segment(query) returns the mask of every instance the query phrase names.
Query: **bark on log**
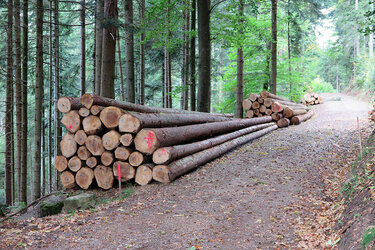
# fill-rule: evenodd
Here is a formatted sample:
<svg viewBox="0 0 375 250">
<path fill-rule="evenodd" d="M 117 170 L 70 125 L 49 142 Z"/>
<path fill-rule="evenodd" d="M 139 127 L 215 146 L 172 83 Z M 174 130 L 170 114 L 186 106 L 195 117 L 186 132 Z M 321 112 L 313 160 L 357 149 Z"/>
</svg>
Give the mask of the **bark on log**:
<svg viewBox="0 0 375 250">
<path fill-rule="evenodd" d="M 119 124 L 119 120 L 122 115 L 123 115 L 123 111 L 120 108 L 112 106 L 110 106 L 103 109 L 100 114 L 100 119 L 104 125 L 105 126 L 109 129 L 113 129 L 117 127 Z"/>
<path fill-rule="evenodd" d="M 135 151 L 131 153 L 128 160 L 131 166 L 137 167 L 143 164 L 151 161 L 151 157 L 143 154 L 141 152 Z"/>
<path fill-rule="evenodd" d="M 282 112 L 284 108 L 283 105 L 282 105 L 278 102 L 273 102 L 272 106 L 271 104 L 271 109 L 274 113 L 278 113 Z"/>
<path fill-rule="evenodd" d="M 110 151 L 116 148 L 120 143 L 120 132 L 119 134 L 116 130 L 112 130 L 104 134 L 102 138 L 103 146 L 106 150 Z"/>
<path fill-rule="evenodd" d="M 112 169 L 110 167 L 106 167 L 102 165 L 98 165 L 94 170 L 94 175 L 97 183 L 100 188 L 107 190 L 113 187 L 114 178 Z"/>
<path fill-rule="evenodd" d="M 90 108 L 90 111 L 93 116 L 94 115 L 98 115 L 104 108 L 102 106 L 94 105 Z"/>
<path fill-rule="evenodd" d="M 294 125 L 299 125 L 300 123 L 309 119 L 314 115 L 314 111 L 312 110 L 311 110 L 306 113 L 307 114 L 292 117 L 291 120 L 291 124 Z"/>
<path fill-rule="evenodd" d="M 75 179 L 77 184 L 83 189 L 88 189 L 90 185 L 91 185 L 94 178 L 94 171 L 90 168 L 86 167 L 82 167 L 76 174 Z"/>
<path fill-rule="evenodd" d="M 86 165 L 91 168 L 95 168 L 93 167 L 97 166 L 98 162 L 96 157 L 94 156 L 89 157 L 86 161 Z"/>
<path fill-rule="evenodd" d="M 83 125 L 83 129 L 87 135 L 95 135 L 99 133 L 102 129 L 102 123 L 99 118 L 98 116 L 91 115 L 85 118 L 84 118 L 82 123 Z"/>
<path fill-rule="evenodd" d="M 282 101 L 290 102 L 291 101 L 287 99 L 276 95 L 268 92 L 269 91 L 262 91 L 260 95 L 261 96 L 264 98 L 270 98 Z"/>
<path fill-rule="evenodd" d="M 264 98 L 260 96 L 259 95 L 258 100 L 257 98 L 258 103 L 263 104 L 264 102 Z"/>
<path fill-rule="evenodd" d="M 81 161 L 77 156 L 73 156 L 68 162 L 68 167 L 72 172 L 76 172 L 80 170 L 82 166 L 82 162 Z"/>
<path fill-rule="evenodd" d="M 126 162 L 120 161 L 116 161 L 113 165 L 113 173 L 115 177 L 118 177 L 118 167 L 120 167 L 121 177 L 121 182 L 127 181 L 134 178 L 135 176 L 135 168 L 128 163 Z"/>
<path fill-rule="evenodd" d="M 62 113 L 67 113 L 72 110 L 79 110 L 82 106 L 82 104 L 80 102 L 80 98 L 68 97 L 60 97 L 58 100 L 57 105 L 57 109 Z"/>
<path fill-rule="evenodd" d="M 60 148 L 62 155 L 66 157 L 67 158 L 69 158 L 75 154 L 77 150 L 77 144 L 75 140 L 73 135 L 69 133 L 66 133 L 60 143 Z"/>
<path fill-rule="evenodd" d="M 75 187 L 76 185 L 74 174 L 69 171 L 65 171 L 60 175 L 60 179 L 62 184 L 66 189 L 70 189 Z"/>
<path fill-rule="evenodd" d="M 254 116 L 254 111 L 252 110 L 248 110 L 245 115 L 246 118 L 253 118 Z"/>
<path fill-rule="evenodd" d="M 78 131 L 80 129 L 81 125 L 81 120 L 80 116 L 76 110 L 73 110 L 65 114 L 61 121 L 61 122 L 66 128 L 69 132 L 74 133 Z"/>
<path fill-rule="evenodd" d="M 263 117 L 261 118 L 243 119 L 231 121 L 202 124 L 192 125 L 176 127 L 149 129 L 142 129 L 137 135 L 134 141 L 136 149 L 142 153 L 151 154 L 159 147 L 176 145 L 190 142 L 197 139 L 202 139 L 205 137 L 221 134 L 248 127 L 254 125 L 270 122 L 273 118 L 269 117 Z"/>
<path fill-rule="evenodd" d="M 78 158 L 82 159 L 80 160 L 86 161 L 91 155 L 91 153 L 87 150 L 86 146 L 80 146 L 77 151 L 77 154 Z"/>
<path fill-rule="evenodd" d="M 278 113 L 273 113 L 271 116 L 273 121 L 277 121 L 281 119 L 282 118 L 282 114 Z"/>
<path fill-rule="evenodd" d="M 259 109 L 254 109 L 253 112 L 254 112 L 254 116 L 259 116 L 260 112 Z"/>
<path fill-rule="evenodd" d="M 63 172 L 68 166 L 68 161 L 66 157 L 62 156 L 57 156 L 55 157 L 55 161 L 54 163 L 55 167 L 59 172 Z"/>
<path fill-rule="evenodd" d="M 292 118 L 290 117 L 302 115 L 307 113 L 306 109 L 292 109 L 288 107 L 286 107 L 283 112 L 283 116 L 287 118 Z"/>
<path fill-rule="evenodd" d="M 269 127 L 226 142 L 222 144 L 216 146 L 199 152 L 175 161 L 168 165 L 159 165 L 154 167 L 153 172 L 153 178 L 158 181 L 163 182 L 170 182 L 174 180 L 178 177 L 198 167 L 199 166 L 208 162 L 237 147 L 262 136 L 278 128 L 277 125 L 274 125 Z"/>
<path fill-rule="evenodd" d="M 133 151 L 129 148 L 125 147 L 120 146 L 122 147 L 117 147 L 115 151 L 115 158 L 119 160 L 124 161 L 128 160 L 129 157 L 132 152 Z"/>
<path fill-rule="evenodd" d="M 246 100 L 243 100 L 243 107 L 245 110 L 249 110 L 250 109 L 252 105 L 252 101 L 248 99 L 244 99 Z"/>
<path fill-rule="evenodd" d="M 152 180 L 153 179 L 152 172 L 153 172 L 152 170 L 154 166 L 154 164 L 144 164 L 140 166 L 139 166 L 136 171 L 135 180 L 136 183 L 142 186 L 145 185 L 149 184 Z"/>
<path fill-rule="evenodd" d="M 287 106 L 293 108 L 305 109 L 308 108 L 304 105 L 292 102 L 289 101 L 289 102 L 273 99 L 272 98 L 273 102 L 277 102 L 282 105 L 285 106 Z"/>
<path fill-rule="evenodd" d="M 108 151 L 105 151 L 101 156 L 101 163 L 105 166 L 110 166 L 113 162 L 114 160 L 113 153 Z"/>
<path fill-rule="evenodd" d="M 125 114 L 121 116 L 119 123 L 119 131 L 129 133 L 136 133 L 143 128 L 155 128 L 166 127 L 187 125 L 203 123 L 212 122 L 226 121 L 233 120 L 232 118 L 221 116 L 202 115 L 186 114 L 170 114 L 160 113 L 156 114 L 138 113 L 133 113 L 131 114 Z"/>
<path fill-rule="evenodd" d="M 91 108 L 93 104 L 105 107 L 114 106 L 122 109 L 128 111 L 132 111 L 144 113 L 174 113 L 195 114 L 199 114 L 206 115 L 210 113 L 192 111 L 166 108 L 150 107 L 138 104 L 130 103 L 128 102 L 118 101 L 108 98 L 102 97 L 92 94 L 84 94 L 81 98 L 81 104 L 87 108 Z M 210 115 L 224 116 L 228 116 L 225 114 L 212 114 Z"/>
<path fill-rule="evenodd" d="M 243 129 L 230 133 L 222 135 L 205 140 L 188 144 L 179 145 L 168 147 L 163 147 L 156 150 L 153 154 L 152 160 L 156 164 L 167 164 L 173 161 L 195 153 L 220 144 L 247 134 L 275 125 L 275 123 L 271 122 L 264 124 L 256 125 Z"/>
<path fill-rule="evenodd" d="M 81 117 L 86 117 L 90 115 L 90 110 L 84 107 L 80 108 L 78 112 Z"/>
<path fill-rule="evenodd" d="M 93 154 L 91 155 L 97 156 L 101 156 L 105 150 L 103 146 L 102 140 L 101 137 L 100 137 L 96 135 L 89 135 L 85 144 L 86 148 Z"/>
<path fill-rule="evenodd" d="M 254 102 L 258 99 L 259 95 L 252 93 L 249 95 L 249 100 L 253 102 Z"/>
<path fill-rule="evenodd" d="M 78 143 L 76 144 L 83 145 L 84 145 L 87 139 L 87 135 L 84 130 L 79 130 L 75 133 L 74 138 L 74 140 Z"/>
<path fill-rule="evenodd" d="M 133 144 L 134 136 L 131 134 L 128 133 L 121 135 L 120 139 L 120 143 L 124 146 L 127 147 L 132 145 Z"/>
<path fill-rule="evenodd" d="M 290 123 L 290 120 L 287 118 L 282 118 L 278 120 L 277 123 L 278 127 L 281 128 L 288 127 Z"/>
</svg>

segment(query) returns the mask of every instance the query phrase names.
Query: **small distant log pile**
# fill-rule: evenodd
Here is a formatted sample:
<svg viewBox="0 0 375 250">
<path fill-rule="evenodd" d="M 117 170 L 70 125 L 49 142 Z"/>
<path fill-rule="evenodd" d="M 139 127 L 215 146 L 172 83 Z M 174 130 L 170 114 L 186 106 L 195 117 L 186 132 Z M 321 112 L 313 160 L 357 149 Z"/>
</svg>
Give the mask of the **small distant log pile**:
<svg viewBox="0 0 375 250">
<path fill-rule="evenodd" d="M 65 188 L 73 188 L 78 185 L 81 189 L 87 189 L 94 184 L 105 190 L 110 189 L 118 179 L 118 168 L 121 174 L 121 182 L 133 180 L 140 185 L 145 185 L 154 180 L 161 182 L 168 182 L 209 161 L 236 147 L 277 129 L 277 127 L 270 116 L 259 117 L 250 119 L 233 119 L 227 115 L 196 112 L 191 111 L 152 107 L 119 101 L 90 94 L 85 94 L 81 98 L 63 97 L 58 100 L 57 107 L 64 115 L 61 121 L 67 130 L 60 144 L 61 155 L 55 157 L 55 167 L 61 174 L 61 182 Z"/>
<path fill-rule="evenodd" d="M 375 122 L 375 103 L 373 106 L 373 109 L 368 112 L 369 115 L 369 119 Z"/>
<path fill-rule="evenodd" d="M 306 93 L 303 98 L 301 103 L 307 106 L 321 104 L 323 104 L 323 100 L 321 96 L 318 95 L 320 94 L 314 93 Z"/>
<path fill-rule="evenodd" d="M 276 122 L 279 128 L 286 127 L 290 125 L 298 125 L 302 120 L 304 115 L 309 118 L 313 115 L 313 111 L 308 111 L 307 106 L 293 102 L 279 96 L 273 94 L 266 91 L 262 91 L 259 95 L 252 93 L 250 94 L 249 98 L 243 101 L 243 107 L 246 112 L 245 116 L 248 118 L 268 116 L 272 116 L 272 120 Z"/>
</svg>

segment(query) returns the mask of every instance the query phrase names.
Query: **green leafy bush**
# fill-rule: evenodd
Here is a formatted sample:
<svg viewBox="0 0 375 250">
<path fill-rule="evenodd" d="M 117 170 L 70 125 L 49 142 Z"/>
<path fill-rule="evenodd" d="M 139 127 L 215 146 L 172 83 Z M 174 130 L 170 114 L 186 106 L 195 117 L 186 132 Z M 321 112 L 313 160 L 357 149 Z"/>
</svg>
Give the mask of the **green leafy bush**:
<svg viewBox="0 0 375 250">
<path fill-rule="evenodd" d="M 311 87 L 315 93 L 331 93 L 335 91 L 331 84 L 326 82 L 323 80 L 318 76 L 311 82 Z"/>
</svg>

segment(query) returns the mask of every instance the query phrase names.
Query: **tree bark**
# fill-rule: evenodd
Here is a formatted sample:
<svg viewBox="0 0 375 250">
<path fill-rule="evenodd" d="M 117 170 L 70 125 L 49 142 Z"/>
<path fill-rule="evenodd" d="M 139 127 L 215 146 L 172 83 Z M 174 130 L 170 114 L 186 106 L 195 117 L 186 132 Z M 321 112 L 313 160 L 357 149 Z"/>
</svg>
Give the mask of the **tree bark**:
<svg viewBox="0 0 375 250">
<path fill-rule="evenodd" d="M 95 43 L 95 86 L 94 93 L 95 93 L 100 96 L 101 94 L 101 76 L 102 60 L 103 38 L 103 24 L 102 22 L 104 14 L 104 0 L 96 0 L 96 18 L 95 27 L 96 31 L 95 38 L 96 42 Z"/>
<path fill-rule="evenodd" d="M 210 123 L 206 124 L 190 125 L 186 126 L 165 128 L 147 129 L 142 129 L 137 135 L 134 140 L 136 149 L 142 153 L 151 154 L 160 147 L 175 145 L 191 142 L 191 141 L 215 135 L 221 134 L 254 125 L 269 122 L 271 121 L 271 117 L 261 117 L 263 118 L 246 119 L 230 121 Z"/>
<path fill-rule="evenodd" d="M 154 167 L 153 172 L 153 178 L 160 182 L 170 182 L 174 180 L 178 177 L 198 167 L 199 166 L 208 162 L 237 147 L 262 136 L 278 128 L 274 125 L 269 127 L 237 138 L 226 142 L 217 146 L 204 150 L 189 156 L 185 157 L 173 162 L 167 166 L 165 165 L 159 165 Z"/>
<path fill-rule="evenodd" d="M 117 21 L 118 15 L 117 0 L 104 0 L 104 19 L 109 20 L 104 24 L 103 35 L 102 53 L 101 84 L 101 95 L 105 97 L 113 98 L 115 97 L 114 92 L 115 65 L 115 51 L 116 43 L 117 27 L 112 23 Z"/>
<path fill-rule="evenodd" d="M 232 120 L 232 118 L 220 116 L 211 115 L 181 114 L 169 114 L 167 115 L 163 113 L 129 113 L 121 116 L 119 122 L 119 131 L 129 133 L 135 133 L 139 132 L 142 128 L 155 128 L 176 126 L 196 124 L 210 122 L 227 121 Z"/>
<path fill-rule="evenodd" d="M 135 180 L 136 183 L 142 186 L 145 185 L 146 185 L 152 181 L 152 170 L 154 166 L 154 164 L 146 164 L 139 166 L 136 171 Z"/>
<path fill-rule="evenodd" d="M 309 119 L 314 115 L 314 111 L 311 110 L 306 113 L 307 114 L 292 117 L 291 120 L 291 124 L 294 125 L 299 125 L 300 123 Z"/>
<path fill-rule="evenodd" d="M 283 116 L 287 118 L 292 118 L 290 117 L 302 115 L 307 113 L 306 109 L 294 109 L 287 107 L 286 107 L 283 112 Z"/>
<path fill-rule="evenodd" d="M 86 90 L 86 29 L 85 25 L 86 25 L 85 19 L 86 11 L 86 5 L 85 0 L 81 0 L 80 22 L 81 28 L 81 62 L 80 66 L 81 66 L 80 70 L 81 94 L 81 95 L 85 94 Z"/>
<path fill-rule="evenodd" d="M 241 46 L 237 48 L 237 79 L 236 100 L 236 108 L 235 117 L 239 118 L 243 118 L 243 105 L 242 107 L 243 99 L 243 95 L 244 75 L 244 58 L 242 46 Z M 242 0 L 240 0 L 239 3 L 239 15 L 242 17 L 244 13 L 244 5 Z M 242 19 L 240 22 L 243 23 Z"/>
<path fill-rule="evenodd" d="M 218 136 L 205 140 L 192 143 L 189 144 L 177 145 L 169 147 L 163 147 L 156 150 L 153 154 L 153 162 L 156 164 L 167 164 L 173 161 L 181 158 L 195 153 L 214 146 L 221 144 L 225 142 L 239 137 L 274 125 L 271 121 L 270 123 L 262 124 L 253 126 L 236 131 L 231 133 L 225 134 Z"/>
<path fill-rule="evenodd" d="M 119 71 L 120 79 L 120 91 L 121 101 L 125 101 L 125 94 L 124 83 L 122 67 L 121 49 L 120 42 L 120 34 L 118 29 L 117 33 L 118 32 L 117 42 L 118 60 Z"/>
<path fill-rule="evenodd" d="M 143 105 L 145 104 L 145 46 L 144 42 L 145 38 L 145 34 L 144 30 L 142 30 L 140 36 L 140 57 L 139 62 L 140 60 L 139 67 L 139 71 L 140 93 L 140 104 Z M 145 0 L 140 0 L 139 15 L 141 24 L 144 20 L 145 4 Z"/>
<path fill-rule="evenodd" d="M 100 165 L 96 167 L 94 171 L 95 178 L 98 185 L 100 187 L 106 190 L 112 188 L 114 179 L 113 173 L 111 168 L 110 167 L 106 167 L 102 165 Z"/>
<path fill-rule="evenodd" d="M 195 112 L 196 108 L 196 64 L 195 56 L 196 50 L 196 37 L 195 35 L 191 37 L 190 46 L 190 96 L 190 109 Z M 196 0 L 192 0 L 191 17 L 191 31 L 195 33 L 196 27 Z"/>
<path fill-rule="evenodd" d="M 272 38 L 271 47 L 271 71 L 270 78 L 271 76 L 270 92 L 274 94 L 276 94 L 276 88 L 277 80 L 276 82 L 277 76 L 277 0 L 271 0 L 271 40 Z"/>
<path fill-rule="evenodd" d="M 210 112 L 211 100 L 211 54 L 210 31 L 210 0 L 199 0 L 198 3 L 198 27 L 199 49 L 199 73 L 198 90 L 197 105 L 198 111 L 205 112 Z"/>
<path fill-rule="evenodd" d="M 36 3 L 36 61 L 36 71 L 35 94 L 35 118 L 34 122 L 35 126 L 34 137 L 35 149 L 34 154 L 33 185 L 32 200 L 39 198 L 41 194 L 41 135 L 42 114 L 43 94 L 44 87 L 43 80 L 44 82 L 43 63 L 43 12 L 44 12 L 42 0 L 37 0 Z"/>
<path fill-rule="evenodd" d="M 135 103 L 135 93 L 134 70 L 134 46 L 133 23 L 133 0 L 125 0 L 125 21 L 128 27 L 125 29 L 126 51 L 126 68 L 125 72 L 126 76 L 127 98 L 127 102 Z"/>
</svg>

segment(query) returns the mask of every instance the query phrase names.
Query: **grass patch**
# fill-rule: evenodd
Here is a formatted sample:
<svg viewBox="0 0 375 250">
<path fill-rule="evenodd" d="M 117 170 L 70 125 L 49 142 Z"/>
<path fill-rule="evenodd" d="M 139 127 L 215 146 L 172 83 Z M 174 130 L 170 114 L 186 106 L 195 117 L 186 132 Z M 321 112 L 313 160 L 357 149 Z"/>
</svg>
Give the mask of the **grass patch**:
<svg viewBox="0 0 375 250">
<path fill-rule="evenodd" d="M 363 236 L 362 241 L 362 247 L 365 248 L 370 244 L 373 242 L 374 242 L 375 236 L 375 227 L 370 227 L 372 228 L 367 229 Z"/>
</svg>

